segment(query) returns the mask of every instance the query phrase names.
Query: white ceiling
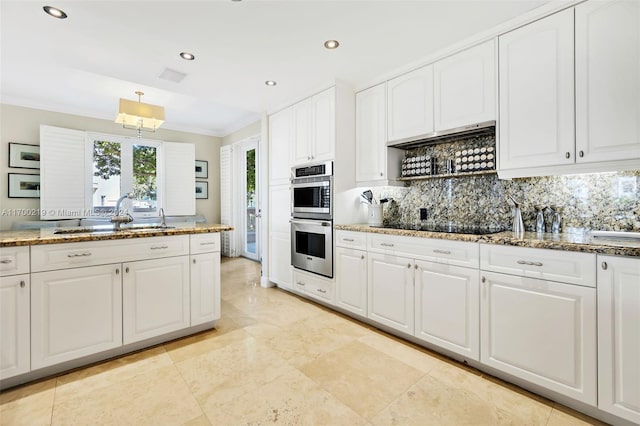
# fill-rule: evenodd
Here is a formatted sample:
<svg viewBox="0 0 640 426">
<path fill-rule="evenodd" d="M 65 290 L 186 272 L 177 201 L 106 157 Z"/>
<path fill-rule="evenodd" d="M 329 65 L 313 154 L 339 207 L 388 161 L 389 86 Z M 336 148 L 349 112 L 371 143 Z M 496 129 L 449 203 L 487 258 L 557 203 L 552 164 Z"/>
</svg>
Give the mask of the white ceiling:
<svg viewBox="0 0 640 426">
<path fill-rule="evenodd" d="M 259 119 L 260 113 L 291 102 L 339 78 L 356 86 L 365 84 L 406 64 L 420 60 L 436 51 L 515 17 L 548 2 L 539 0 L 388 1 L 264 0 L 136 1 L 0 0 L 1 26 L 1 101 L 5 103 L 114 120 L 119 97 L 136 100 L 135 90 L 145 91 L 143 102 L 165 106 L 166 128 L 223 136 Z M 166 67 L 188 75 L 181 83 L 175 83 L 157 78 Z M 57 6 L 68 14 L 68 20 L 55 19 L 42 12 L 45 5 Z M 328 51 L 322 46 L 326 39 L 338 39 L 342 45 L 336 50 Z M 177 55 L 183 51 L 194 53 L 196 61 L 185 61 Z M 277 87 L 267 87 L 264 83 L 268 79 L 278 81 Z"/>
</svg>

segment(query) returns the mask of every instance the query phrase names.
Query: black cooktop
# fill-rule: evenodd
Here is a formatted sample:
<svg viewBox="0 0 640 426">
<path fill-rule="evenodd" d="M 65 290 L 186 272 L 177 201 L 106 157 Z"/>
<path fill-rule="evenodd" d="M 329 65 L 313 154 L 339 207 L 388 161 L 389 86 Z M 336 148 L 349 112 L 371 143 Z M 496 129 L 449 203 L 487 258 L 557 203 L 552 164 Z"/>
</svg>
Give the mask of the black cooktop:
<svg viewBox="0 0 640 426">
<path fill-rule="evenodd" d="M 396 223 L 394 224 L 388 224 L 381 226 L 384 228 L 410 230 L 451 233 L 478 235 L 485 235 L 497 233 L 505 231 L 505 229 L 501 227 L 478 225 L 464 225 L 442 224 L 426 225 L 418 224 Z"/>
</svg>

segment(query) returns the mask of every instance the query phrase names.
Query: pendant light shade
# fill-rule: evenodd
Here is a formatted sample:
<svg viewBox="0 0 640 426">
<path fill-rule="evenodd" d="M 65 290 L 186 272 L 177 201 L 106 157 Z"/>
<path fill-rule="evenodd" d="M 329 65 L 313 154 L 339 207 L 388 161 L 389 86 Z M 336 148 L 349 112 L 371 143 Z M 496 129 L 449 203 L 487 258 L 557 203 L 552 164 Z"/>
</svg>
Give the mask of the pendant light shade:
<svg viewBox="0 0 640 426">
<path fill-rule="evenodd" d="M 124 128 L 138 130 L 138 132 L 145 131 L 155 132 L 164 122 L 164 109 L 163 107 L 141 102 L 141 97 L 144 93 L 140 92 L 136 92 L 139 98 L 137 102 L 121 98 L 119 104 L 118 115 L 115 122 L 123 125 Z"/>
</svg>

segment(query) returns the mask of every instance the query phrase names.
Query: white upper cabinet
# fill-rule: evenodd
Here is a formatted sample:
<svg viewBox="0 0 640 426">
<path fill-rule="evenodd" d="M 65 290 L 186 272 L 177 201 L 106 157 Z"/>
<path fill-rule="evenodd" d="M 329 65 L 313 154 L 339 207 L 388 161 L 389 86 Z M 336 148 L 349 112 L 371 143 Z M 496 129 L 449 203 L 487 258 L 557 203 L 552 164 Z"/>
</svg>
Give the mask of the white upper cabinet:
<svg viewBox="0 0 640 426">
<path fill-rule="evenodd" d="M 386 173 L 387 166 L 386 128 L 386 84 L 383 83 L 356 94 L 356 181 L 360 182 L 373 181 L 387 178 Z"/>
<path fill-rule="evenodd" d="M 306 163 L 333 159 L 335 150 L 335 89 L 331 88 L 295 104 L 291 107 L 294 121 L 294 135 L 292 146 L 292 166 Z"/>
<path fill-rule="evenodd" d="M 412 139 L 434 132 L 433 73 L 433 65 L 428 65 L 388 81 L 387 86 L 387 141 L 392 142 Z"/>
<path fill-rule="evenodd" d="M 269 185 L 280 184 L 287 184 L 290 180 L 290 151 L 293 139 L 293 112 L 292 108 L 288 108 L 269 116 Z"/>
<path fill-rule="evenodd" d="M 499 168 L 504 169 L 570 164 L 574 163 L 575 138 L 574 101 L 574 9 L 568 9 L 520 28 L 499 37 Z"/>
<path fill-rule="evenodd" d="M 439 131 L 496 119 L 496 86 L 495 43 L 491 40 L 439 61 L 434 64 L 435 131 Z"/>
<path fill-rule="evenodd" d="M 313 140 L 313 147 L 311 155 L 313 161 L 317 161 L 330 160 L 334 158 L 336 134 L 336 127 L 335 88 L 330 88 L 312 97 L 313 113 Z"/>
<path fill-rule="evenodd" d="M 294 135 L 292 147 L 292 164 L 299 164 L 307 162 L 311 160 L 312 152 L 312 135 L 313 103 L 311 97 L 303 101 L 299 102 L 291 107 L 293 116 L 294 128 Z"/>
<path fill-rule="evenodd" d="M 638 1 L 612 0 L 614 1 L 590 1 L 579 5 L 575 8 L 576 42 L 575 48 L 576 60 L 576 142 L 577 162 L 589 162 L 640 158 L 640 5 Z"/>
</svg>

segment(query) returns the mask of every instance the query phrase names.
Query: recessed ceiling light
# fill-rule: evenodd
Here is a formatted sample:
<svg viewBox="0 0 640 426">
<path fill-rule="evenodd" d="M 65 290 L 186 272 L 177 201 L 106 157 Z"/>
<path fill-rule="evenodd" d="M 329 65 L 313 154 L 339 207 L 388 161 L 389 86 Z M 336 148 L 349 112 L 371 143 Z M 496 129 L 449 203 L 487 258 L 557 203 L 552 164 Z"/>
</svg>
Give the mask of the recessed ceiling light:
<svg viewBox="0 0 640 426">
<path fill-rule="evenodd" d="M 65 19 L 67 18 L 67 14 L 63 11 L 57 8 L 50 6 L 44 6 L 43 9 L 46 13 L 53 17 L 60 19 Z"/>
<path fill-rule="evenodd" d="M 268 80 L 264 83 L 268 86 L 274 86 L 278 83 L 272 80 Z"/>
<path fill-rule="evenodd" d="M 338 46 L 339 48 L 339 42 L 336 40 L 328 40 L 324 42 L 324 47 L 328 49 L 336 49 Z"/>
<path fill-rule="evenodd" d="M 181 58 L 191 61 L 195 59 L 195 57 L 193 54 L 186 52 L 182 52 L 179 54 Z"/>
</svg>

